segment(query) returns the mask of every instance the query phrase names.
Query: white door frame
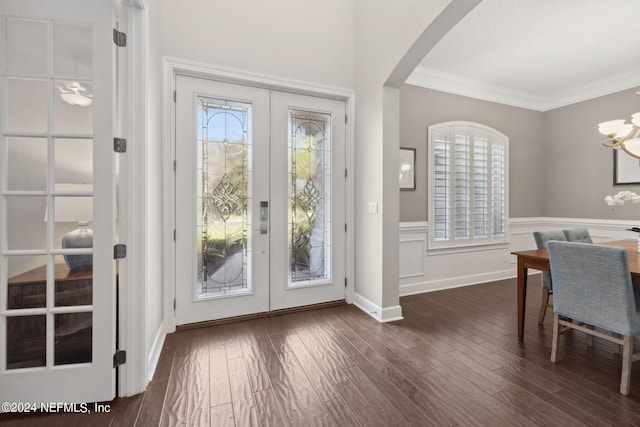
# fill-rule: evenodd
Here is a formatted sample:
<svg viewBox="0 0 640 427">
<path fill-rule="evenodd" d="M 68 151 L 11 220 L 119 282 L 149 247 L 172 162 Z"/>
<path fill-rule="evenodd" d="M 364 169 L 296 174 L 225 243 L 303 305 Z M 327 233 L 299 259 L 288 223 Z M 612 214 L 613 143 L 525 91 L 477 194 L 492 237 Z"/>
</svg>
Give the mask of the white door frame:
<svg viewBox="0 0 640 427">
<path fill-rule="evenodd" d="M 346 129 L 346 165 L 349 172 L 347 176 L 346 201 L 347 234 L 346 241 L 346 268 L 347 286 L 344 299 L 349 303 L 353 302 L 354 286 L 354 210 L 353 201 L 355 196 L 354 183 L 354 128 L 353 123 L 354 111 L 353 92 L 338 88 L 326 87 L 285 80 L 277 80 L 272 77 L 246 73 L 235 70 L 218 68 L 205 64 L 165 57 L 163 61 L 163 110 L 162 115 L 164 124 L 163 133 L 163 238 L 163 258 L 164 318 L 165 332 L 170 333 L 175 331 L 176 325 L 174 306 L 175 296 L 175 243 L 174 239 L 175 221 L 174 154 L 175 140 L 175 106 L 174 97 L 176 76 L 181 75 L 301 94 L 340 100 L 345 102 L 348 118 Z"/>
<path fill-rule="evenodd" d="M 120 220 L 120 241 L 128 246 L 127 257 L 119 262 L 119 347 L 127 352 L 127 362 L 119 367 L 117 395 L 124 398 L 144 391 L 156 366 L 163 341 L 156 345 L 160 348 L 146 349 L 146 335 L 149 327 L 146 323 L 148 308 L 147 296 L 148 264 L 147 233 L 147 106 L 147 54 L 148 38 L 147 34 L 148 10 L 142 0 L 125 0 L 117 17 L 119 30 L 127 34 L 127 46 L 120 49 L 120 104 L 122 111 L 120 116 L 119 137 L 127 139 L 127 154 L 121 155 Z M 125 284 L 138 284 L 131 287 Z"/>
</svg>

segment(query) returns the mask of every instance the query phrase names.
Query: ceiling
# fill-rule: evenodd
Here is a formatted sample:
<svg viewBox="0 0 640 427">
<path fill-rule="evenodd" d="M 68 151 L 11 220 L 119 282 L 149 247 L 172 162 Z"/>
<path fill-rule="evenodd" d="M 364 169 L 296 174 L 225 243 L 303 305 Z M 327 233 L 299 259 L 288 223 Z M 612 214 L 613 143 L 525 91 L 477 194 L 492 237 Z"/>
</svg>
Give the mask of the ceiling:
<svg viewBox="0 0 640 427">
<path fill-rule="evenodd" d="M 640 0 L 484 0 L 452 29 L 432 50 L 406 81 L 410 84 L 540 111 L 545 111 L 640 85 Z"/>
</svg>

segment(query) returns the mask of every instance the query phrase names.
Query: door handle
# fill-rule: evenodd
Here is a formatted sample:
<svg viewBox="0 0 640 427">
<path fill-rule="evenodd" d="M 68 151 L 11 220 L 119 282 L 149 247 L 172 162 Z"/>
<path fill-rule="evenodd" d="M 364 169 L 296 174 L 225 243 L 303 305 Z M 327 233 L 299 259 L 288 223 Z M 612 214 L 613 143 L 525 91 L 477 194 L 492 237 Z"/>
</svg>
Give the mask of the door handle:
<svg viewBox="0 0 640 427">
<path fill-rule="evenodd" d="M 260 234 L 266 234 L 268 233 L 269 211 L 268 201 L 260 201 L 260 229 L 259 227 Z"/>
</svg>

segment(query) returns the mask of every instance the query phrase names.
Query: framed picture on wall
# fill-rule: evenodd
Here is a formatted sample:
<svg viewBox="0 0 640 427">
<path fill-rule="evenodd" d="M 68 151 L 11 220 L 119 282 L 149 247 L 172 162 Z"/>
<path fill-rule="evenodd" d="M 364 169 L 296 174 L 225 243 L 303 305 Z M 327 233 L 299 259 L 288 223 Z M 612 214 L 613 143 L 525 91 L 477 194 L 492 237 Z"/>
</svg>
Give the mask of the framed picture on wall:
<svg viewBox="0 0 640 427">
<path fill-rule="evenodd" d="M 415 158 L 416 148 L 404 148 L 400 147 L 399 166 L 399 178 L 400 190 L 415 190 Z"/>
<path fill-rule="evenodd" d="M 616 185 L 640 184 L 640 159 L 631 156 L 622 150 L 613 150 L 613 167 L 614 177 L 613 184 Z"/>
</svg>

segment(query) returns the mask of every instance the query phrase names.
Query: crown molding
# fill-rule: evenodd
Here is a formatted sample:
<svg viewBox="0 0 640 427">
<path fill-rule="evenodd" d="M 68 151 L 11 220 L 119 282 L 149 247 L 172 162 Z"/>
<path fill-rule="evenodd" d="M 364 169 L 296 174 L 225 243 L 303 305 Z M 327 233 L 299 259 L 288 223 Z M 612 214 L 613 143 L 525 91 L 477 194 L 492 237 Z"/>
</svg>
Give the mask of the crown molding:
<svg viewBox="0 0 640 427">
<path fill-rule="evenodd" d="M 424 67 L 418 67 L 409 77 L 405 83 L 421 87 L 497 103 L 543 112 L 632 88 L 640 85 L 640 68 L 633 70 L 623 75 L 608 79 L 567 91 L 550 98 L 541 98 L 522 92 L 455 75 L 434 70 Z"/>
</svg>

